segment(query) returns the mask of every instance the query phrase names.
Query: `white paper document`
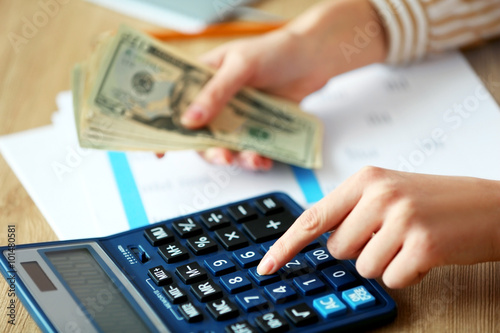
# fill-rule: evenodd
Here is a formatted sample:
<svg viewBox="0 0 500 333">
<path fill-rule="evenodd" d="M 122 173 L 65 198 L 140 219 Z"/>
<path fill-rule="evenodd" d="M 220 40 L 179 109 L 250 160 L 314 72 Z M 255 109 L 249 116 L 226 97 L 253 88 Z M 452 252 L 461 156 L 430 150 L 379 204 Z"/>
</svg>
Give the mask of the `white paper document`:
<svg viewBox="0 0 500 333">
<path fill-rule="evenodd" d="M 128 153 L 81 149 L 77 143 L 70 92 L 61 93 L 57 99 L 59 111 L 54 114 L 52 125 L 0 138 L 0 150 L 60 239 L 83 238 L 109 235 L 121 231 L 272 191 L 284 192 L 307 208 L 365 165 L 373 165 L 393 169 L 423 173 L 470 176 L 500 180 L 500 109 L 462 56 L 457 53 L 436 58 L 406 68 L 394 68 L 382 65 L 374 65 L 334 78 L 322 89 L 306 98 L 302 104 L 302 108 L 320 117 L 326 126 L 323 151 L 324 165 L 321 170 L 307 170 L 278 163 L 270 172 L 255 173 L 242 170 L 237 167 L 223 167 L 208 165 L 193 151 L 169 152 L 161 160 L 150 152 Z"/>
</svg>

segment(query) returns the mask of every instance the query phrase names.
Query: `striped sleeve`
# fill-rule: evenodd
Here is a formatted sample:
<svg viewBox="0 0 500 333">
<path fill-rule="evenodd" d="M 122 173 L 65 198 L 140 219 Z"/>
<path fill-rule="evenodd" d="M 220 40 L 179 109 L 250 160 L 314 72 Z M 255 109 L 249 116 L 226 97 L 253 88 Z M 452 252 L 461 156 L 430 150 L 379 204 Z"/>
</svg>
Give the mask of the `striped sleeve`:
<svg viewBox="0 0 500 333">
<path fill-rule="evenodd" d="M 440 52 L 446 50 L 469 46 L 500 35 L 500 0 L 370 0 L 381 18 L 386 30 L 389 47 L 386 62 L 393 64 L 402 64 L 422 59 L 426 54 Z"/>
</svg>

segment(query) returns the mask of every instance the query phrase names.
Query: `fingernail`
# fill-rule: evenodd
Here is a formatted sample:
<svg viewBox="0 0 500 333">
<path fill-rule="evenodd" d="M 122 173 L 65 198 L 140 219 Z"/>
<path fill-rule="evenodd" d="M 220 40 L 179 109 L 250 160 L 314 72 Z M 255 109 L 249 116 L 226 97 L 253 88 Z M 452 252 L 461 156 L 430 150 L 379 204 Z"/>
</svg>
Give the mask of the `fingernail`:
<svg viewBox="0 0 500 333">
<path fill-rule="evenodd" d="M 206 115 L 206 111 L 201 107 L 198 105 L 192 105 L 188 107 L 188 108 L 182 116 L 181 119 L 181 124 L 184 126 L 189 127 L 201 125 L 205 119 Z"/>
<path fill-rule="evenodd" d="M 242 154 L 241 156 L 240 163 L 243 168 L 248 170 L 255 171 L 259 170 L 259 167 L 257 161 L 257 156 L 248 154 Z"/>
<path fill-rule="evenodd" d="M 227 157 L 223 152 L 218 149 L 207 149 L 204 154 L 205 159 L 210 163 L 217 165 L 226 165 L 230 164 L 230 162 Z"/>
<path fill-rule="evenodd" d="M 265 256 L 258 266 L 257 269 L 257 273 L 261 275 L 265 275 L 270 274 L 273 270 L 275 266 L 275 262 L 271 255 L 265 255 Z"/>
<path fill-rule="evenodd" d="M 265 171 L 269 171 L 272 167 L 272 160 L 269 159 L 264 157 L 261 157 L 259 160 L 259 169 Z"/>
</svg>

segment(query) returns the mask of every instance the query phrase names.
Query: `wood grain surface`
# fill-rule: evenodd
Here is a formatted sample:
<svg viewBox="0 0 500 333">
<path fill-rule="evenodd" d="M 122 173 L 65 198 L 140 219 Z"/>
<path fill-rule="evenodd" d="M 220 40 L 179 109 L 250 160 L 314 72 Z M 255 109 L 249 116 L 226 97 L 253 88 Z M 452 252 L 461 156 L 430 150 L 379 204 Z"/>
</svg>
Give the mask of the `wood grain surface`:
<svg viewBox="0 0 500 333">
<path fill-rule="evenodd" d="M 48 0 L 0 0 L 0 135 L 12 133 L 50 124 L 52 113 L 56 110 L 55 97 L 57 93 L 70 88 L 70 70 L 75 63 L 86 58 L 101 32 L 116 29 L 122 22 L 141 29 L 153 29 L 151 25 L 124 16 L 81 0 L 61 0 L 57 10 L 44 21 L 41 3 L 52 2 Z M 500 332 L 500 262 L 465 266 L 454 266 L 435 269 L 418 285 L 401 290 L 387 290 L 397 302 L 399 314 L 394 322 L 375 331 L 380 332 Z M 0 245 L 6 245 L 8 224 L 16 225 L 16 244 L 57 240 L 56 236 L 4 159 L 0 156 Z M 500 41 L 494 41 L 464 52 L 472 66 L 499 103 L 500 99 Z M 1 278 L 0 287 L 0 332 L 39 332 L 38 326 L 17 301 L 15 325 L 8 324 L 7 307 L 11 299 L 8 295 L 9 286 Z M 295 17 L 316 1 L 304 0 L 269 0 L 260 2 L 255 6 L 287 18 Z M 198 55 L 228 40 L 227 38 L 218 38 L 173 42 L 171 43 L 194 55 Z M 32 22 L 36 19 L 41 27 L 26 32 L 29 37 L 14 44 L 9 38 L 15 34 L 22 36 L 26 20 Z"/>
</svg>

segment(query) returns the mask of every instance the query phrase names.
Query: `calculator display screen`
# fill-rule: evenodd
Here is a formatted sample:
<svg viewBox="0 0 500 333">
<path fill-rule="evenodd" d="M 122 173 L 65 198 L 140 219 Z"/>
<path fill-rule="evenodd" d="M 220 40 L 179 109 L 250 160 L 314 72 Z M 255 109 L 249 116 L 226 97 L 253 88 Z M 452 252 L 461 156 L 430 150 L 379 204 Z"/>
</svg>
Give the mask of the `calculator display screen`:
<svg viewBox="0 0 500 333">
<path fill-rule="evenodd" d="M 145 323 L 132 307 L 120 290 L 120 289 L 105 272 L 87 248 L 79 248 L 69 250 L 53 251 L 45 252 L 48 258 L 67 285 L 80 302 L 82 309 L 94 322 L 103 332 L 145 332 L 149 331 Z"/>
</svg>

